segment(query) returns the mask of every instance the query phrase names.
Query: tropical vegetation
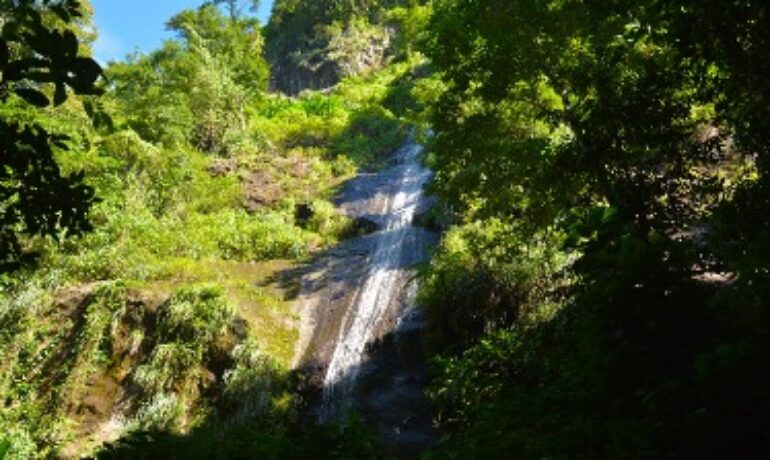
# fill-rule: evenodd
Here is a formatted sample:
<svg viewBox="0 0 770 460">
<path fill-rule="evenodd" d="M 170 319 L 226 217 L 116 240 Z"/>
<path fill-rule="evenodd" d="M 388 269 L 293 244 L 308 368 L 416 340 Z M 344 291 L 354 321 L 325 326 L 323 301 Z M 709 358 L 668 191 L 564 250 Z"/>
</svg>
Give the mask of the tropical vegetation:
<svg viewBox="0 0 770 460">
<path fill-rule="evenodd" d="M 419 306 L 428 318 L 424 344 L 432 357 L 431 395 L 442 439 L 422 452 L 425 458 L 763 458 L 770 450 L 770 220 L 770 10 L 752 0 L 276 0 L 268 25 L 253 17 L 254 2 L 214 1 L 178 13 L 167 22 L 175 37 L 151 52 L 101 66 L 92 58 L 92 8 L 86 0 L 0 1 L 0 458 L 168 458 L 169 451 L 180 458 L 384 458 L 375 430 L 353 417 L 345 423 L 321 426 L 306 417 L 308 381 L 290 366 L 298 333 L 293 302 L 298 290 L 295 267 L 361 230 L 332 204 L 340 185 L 362 171 L 378 170 L 410 133 L 428 146 L 424 161 L 436 174 L 428 190 L 438 201 L 427 218 L 442 230 L 442 240 L 420 272 Z"/>
</svg>

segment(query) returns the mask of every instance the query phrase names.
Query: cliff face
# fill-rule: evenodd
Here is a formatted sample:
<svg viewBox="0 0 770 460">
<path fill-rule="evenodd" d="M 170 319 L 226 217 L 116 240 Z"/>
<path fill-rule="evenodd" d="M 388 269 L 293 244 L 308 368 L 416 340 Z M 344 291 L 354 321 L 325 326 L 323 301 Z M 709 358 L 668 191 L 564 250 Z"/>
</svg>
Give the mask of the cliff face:
<svg viewBox="0 0 770 460">
<path fill-rule="evenodd" d="M 267 44 L 266 53 L 272 69 L 271 89 L 294 96 L 305 89 L 323 90 L 332 87 L 344 77 L 367 73 L 382 68 L 388 60 L 395 30 L 372 18 L 373 14 L 368 10 L 336 16 L 327 11 L 301 1 L 298 6 L 290 11 L 276 10 L 266 31 Z"/>
<path fill-rule="evenodd" d="M 272 62 L 273 68 L 270 83 L 270 90 L 274 92 L 282 92 L 288 95 L 296 95 L 305 89 L 320 90 L 332 87 L 342 78 L 340 70 L 334 62 L 328 61 L 324 61 L 316 66 L 310 67 L 301 62 L 297 62 L 291 55 Z"/>
<path fill-rule="evenodd" d="M 323 90 L 332 87 L 344 77 L 368 73 L 382 68 L 386 63 L 393 33 L 392 29 L 356 21 L 347 25 L 344 30 L 332 26 L 326 32 L 332 36 L 324 37 L 313 46 L 286 54 L 270 56 L 272 67 L 271 89 L 291 95 L 295 95 L 305 89 Z"/>
</svg>

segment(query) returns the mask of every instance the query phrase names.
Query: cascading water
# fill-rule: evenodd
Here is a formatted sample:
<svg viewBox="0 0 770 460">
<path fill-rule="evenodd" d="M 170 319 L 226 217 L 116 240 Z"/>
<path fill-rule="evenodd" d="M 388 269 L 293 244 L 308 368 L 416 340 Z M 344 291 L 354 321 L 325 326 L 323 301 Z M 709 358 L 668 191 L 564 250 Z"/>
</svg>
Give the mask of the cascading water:
<svg viewBox="0 0 770 460">
<path fill-rule="evenodd" d="M 345 317 L 324 378 L 324 401 L 321 417 L 327 419 L 336 417 L 349 407 L 357 378 L 366 355 L 367 346 L 383 328 L 383 321 L 388 317 L 406 317 L 406 305 L 398 300 L 406 294 L 406 298 L 413 298 L 404 291 L 409 283 L 404 283 L 405 273 L 413 262 L 420 259 L 420 233 L 412 224 L 416 213 L 423 203 L 423 188 L 431 176 L 430 171 L 419 163 L 420 145 L 410 142 L 396 154 L 397 165 L 384 177 L 391 184 L 383 191 L 378 191 L 381 205 L 376 214 L 381 230 L 369 236 L 374 240 L 368 270 L 355 298 Z M 403 311 L 391 311 L 396 307 Z"/>
</svg>

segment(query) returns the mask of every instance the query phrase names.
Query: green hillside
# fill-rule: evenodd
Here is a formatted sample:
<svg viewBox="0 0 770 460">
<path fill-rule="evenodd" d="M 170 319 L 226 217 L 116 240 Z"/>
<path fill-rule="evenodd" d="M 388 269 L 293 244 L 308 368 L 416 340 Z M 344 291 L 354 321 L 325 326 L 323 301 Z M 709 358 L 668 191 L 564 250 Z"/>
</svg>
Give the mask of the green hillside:
<svg viewBox="0 0 770 460">
<path fill-rule="evenodd" d="M 276 0 L 270 20 L 264 27 L 247 9 L 227 11 L 227 2 L 209 2 L 168 19 L 175 37 L 153 51 L 101 66 L 92 60 L 93 8 L 86 0 L 0 1 L 0 459 L 77 458 L 135 459 L 389 458 L 375 428 L 357 419 L 322 425 L 308 415 L 314 384 L 292 366 L 300 328 L 296 305 L 302 267 L 313 257 L 367 231 L 335 208 L 334 196 L 355 175 L 381 169 L 410 135 L 427 145 L 424 162 L 436 173 L 428 191 L 438 201 L 420 223 L 442 232 L 440 244 L 419 271 L 418 305 L 426 318 L 425 345 L 430 354 L 431 380 L 427 386 L 442 440 L 421 452 L 426 459 L 520 459 L 765 458 L 770 450 L 770 183 L 770 10 L 753 0 L 598 1 L 594 0 Z"/>
<path fill-rule="evenodd" d="M 289 367 L 297 337 L 297 317 L 291 306 L 298 285 L 291 268 L 313 254 L 358 231 L 354 223 L 337 212 L 330 201 L 338 186 L 362 168 L 376 168 L 407 136 L 409 103 L 396 96 L 418 61 L 408 59 L 368 76 L 348 78 L 327 94 L 307 92 L 296 98 L 267 93 L 268 65 L 262 56 L 263 32 L 250 16 L 232 20 L 213 6 L 180 13 L 168 21 L 178 37 L 155 51 L 106 66 L 102 85 L 106 91 L 101 97 L 74 95 L 57 108 L 34 109 L 18 96 L 8 95 L 2 105 L 3 123 L 37 124 L 53 135 L 67 135 L 66 145 L 53 151 L 63 177 L 82 174 L 81 186 L 94 195 L 83 236 L 69 237 L 75 228 L 58 221 L 51 232 L 17 224 L 21 252 L 0 276 L 0 389 L 5 405 L 0 418 L 0 437 L 10 443 L 9 458 L 70 456 L 89 451 L 128 431 L 161 430 L 182 433 L 213 418 L 246 424 L 256 417 L 265 420 L 255 430 L 278 433 L 295 420 L 299 405 Z M 312 207 L 312 219 L 300 221 L 294 216 L 300 203 Z"/>
</svg>

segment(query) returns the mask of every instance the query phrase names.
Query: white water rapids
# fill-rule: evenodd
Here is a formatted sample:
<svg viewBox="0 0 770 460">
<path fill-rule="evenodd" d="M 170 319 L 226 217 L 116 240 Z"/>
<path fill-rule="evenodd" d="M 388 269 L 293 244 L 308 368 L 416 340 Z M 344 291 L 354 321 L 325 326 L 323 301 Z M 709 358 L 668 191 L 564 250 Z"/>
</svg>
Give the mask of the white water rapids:
<svg viewBox="0 0 770 460">
<path fill-rule="evenodd" d="M 414 235 L 413 219 L 423 200 L 423 187 L 431 176 L 430 171 L 419 163 L 419 156 L 422 150 L 420 145 L 410 142 L 397 153 L 397 165 L 388 176 L 393 183 L 380 197 L 381 209 L 377 212 L 381 225 L 380 231 L 371 235 L 375 240 L 368 270 L 361 284 L 353 304 L 346 314 L 324 380 L 324 408 L 322 417 L 334 417 L 333 412 L 347 404 L 361 366 L 366 354 L 366 348 L 383 326 L 383 322 L 402 293 L 404 272 L 414 255 L 409 253 L 413 248 L 408 242 Z"/>
</svg>

